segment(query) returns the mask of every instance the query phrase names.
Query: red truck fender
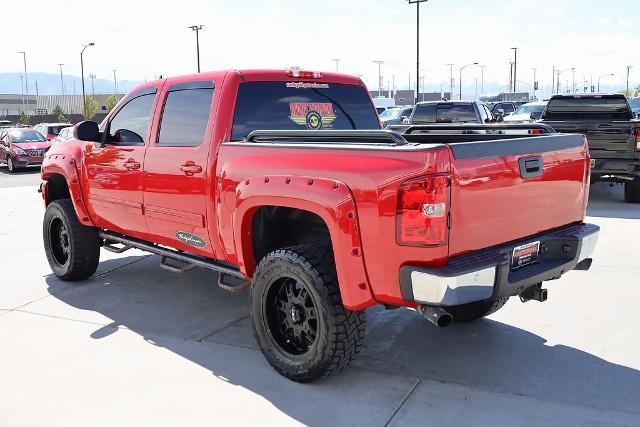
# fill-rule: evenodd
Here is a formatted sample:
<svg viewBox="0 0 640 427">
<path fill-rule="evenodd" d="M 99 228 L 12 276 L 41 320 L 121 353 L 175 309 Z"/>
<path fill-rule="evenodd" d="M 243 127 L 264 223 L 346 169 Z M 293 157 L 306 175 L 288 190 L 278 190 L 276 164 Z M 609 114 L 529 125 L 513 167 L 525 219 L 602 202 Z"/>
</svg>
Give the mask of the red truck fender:
<svg viewBox="0 0 640 427">
<path fill-rule="evenodd" d="M 344 306 L 353 310 L 360 310 L 376 304 L 370 289 L 363 258 L 356 206 L 350 190 L 345 184 L 329 179 L 309 177 L 279 176 L 257 176 L 242 182 L 236 187 L 235 209 L 232 217 L 238 263 L 242 272 L 251 278 L 257 262 L 253 254 L 252 233 L 253 216 L 258 209 L 265 206 L 276 206 L 300 209 L 315 214 L 325 222 L 329 231 L 333 250 L 341 295 Z"/>
<path fill-rule="evenodd" d="M 79 147 L 72 147 L 72 151 L 77 151 L 77 155 L 69 154 L 48 154 L 43 162 L 41 176 L 44 182 L 41 187 L 43 198 L 46 206 L 53 200 L 56 200 L 59 193 L 64 191 L 64 186 L 68 189 L 70 197 L 80 223 L 86 226 L 95 226 L 88 214 L 83 195 L 81 190 L 78 173 L 78 159 L 81 158 Z"/>
</svg>

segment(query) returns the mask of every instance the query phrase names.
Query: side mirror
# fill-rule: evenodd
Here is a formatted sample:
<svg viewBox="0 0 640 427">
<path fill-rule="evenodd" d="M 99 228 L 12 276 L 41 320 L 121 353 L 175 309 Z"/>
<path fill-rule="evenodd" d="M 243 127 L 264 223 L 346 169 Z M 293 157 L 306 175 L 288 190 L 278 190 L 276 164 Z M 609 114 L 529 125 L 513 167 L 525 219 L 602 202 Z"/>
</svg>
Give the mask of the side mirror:
<svg viewBox="0 0 640 427">
<path fill-rule="evenodd" d="M 86 141 L 95 142 L 99 134 L 99 128 L 97 123 L 93 121 L 82 121 L 74 126 L 73 133 L 74 138 L 79 140 Z"/>
<path fill-rule="evenodd" d="M 504 109 L 500 108 L 496 110 L 496 115 L 504 117 L 505 114 Z"/>
<path fill-rule="evenodd" d="M 405 116 L 401 116 L 400 118 L 400 122 L 403 124 L 409 124 L 409 119 L 410 121 L 409 117 Z"/>
</svg>

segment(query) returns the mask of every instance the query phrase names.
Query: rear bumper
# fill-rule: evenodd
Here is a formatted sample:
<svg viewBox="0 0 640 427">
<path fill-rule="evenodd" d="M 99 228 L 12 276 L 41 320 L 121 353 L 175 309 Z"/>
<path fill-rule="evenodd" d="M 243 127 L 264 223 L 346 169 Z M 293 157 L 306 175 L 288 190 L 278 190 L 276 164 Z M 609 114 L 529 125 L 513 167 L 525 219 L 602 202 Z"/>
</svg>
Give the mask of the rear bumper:
<svg viewBox="0 0 640 427">
<path fill-rule="evenodd" d="M 517 295 L 527 288 L 543 281 L 555 279 L 568 271 L 575 269 L 577 265 L 591 256 L 597 243 L 599 227 L 590 223 L 571 226 L 500 246 L 451 258 L 447 266 L 439 268 L 427 268 L 408 265 L 400 268 L 400 281 L 402 297 L 406 300 L 429 305 L 449 306 L 507 296 Z M 511 270 L 511 253 L 515 247 L 540 240 L 540 250 L 538 262 L 515 270 Z"/>
<path fill-rule="evenodd" d="M 593 178 L 597 179 L 602 176 L 608 176 L 624 178 L 625 177 L 634 178 L 640 176 L 640 159 L 626 158 L 599 158 L 592 155 L 591 164 L 591 174 Z"/>
</svg>

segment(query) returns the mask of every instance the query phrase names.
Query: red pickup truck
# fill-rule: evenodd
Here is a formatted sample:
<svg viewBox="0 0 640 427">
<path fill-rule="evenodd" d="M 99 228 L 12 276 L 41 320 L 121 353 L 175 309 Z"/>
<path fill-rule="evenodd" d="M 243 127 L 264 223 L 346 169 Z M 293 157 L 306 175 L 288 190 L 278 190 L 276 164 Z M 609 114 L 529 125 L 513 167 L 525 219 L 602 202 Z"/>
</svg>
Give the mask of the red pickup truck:
<svg viewBox="0 0 640 427">
<path fill-rule="evenodd" d="M 161 267 L 179 273 L 198 266 L 218 272 L 218 285 L 232 292 L 251 287 L 251 314 L 254 331 L 263 354 L 277 371 L 294 381 L 309 381 L 345 368 L 361 349 L 365 326 L 365 309 L 374 305 L 413 308 L 437 326 L 478 319 L 497 310 L 513 295 L 525 301 L 547 299 L 541 284 L 574 269 L 588 270 L 599 228 L 584 222 L 589 186 L 589 154 L 584 136 L 558 134 L 544 125 L 513 136 L 485 124 L 449 134 L 411 126 L 404 134 L 382 130 L 364 82 L 352 76 L 294 70 L 284 71 L 233 70 L 176 77 L 145 83 L 127 94 L 100 125 L 87 121 L 74 126 L 74 140 L 53 146 L 43 162 L 41 191 L 46 205 L 43 229 L 45 251 L 53 273 L 63 280 L 84 280 L 96 271 L 101 247 L 118 253 L 134 247 L 159 255 Z"/>
</svg>

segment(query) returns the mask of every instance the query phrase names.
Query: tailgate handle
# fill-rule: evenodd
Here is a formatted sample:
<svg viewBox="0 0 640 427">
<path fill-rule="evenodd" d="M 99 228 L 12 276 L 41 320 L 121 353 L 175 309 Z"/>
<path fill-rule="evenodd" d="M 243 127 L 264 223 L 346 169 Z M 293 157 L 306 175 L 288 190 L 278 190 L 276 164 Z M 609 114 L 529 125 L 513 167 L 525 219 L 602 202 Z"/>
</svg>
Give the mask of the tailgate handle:
<svg viewBox="0 0 640 427">
<path fill-rule="evenodd" d="M 543 160 L 541 156 L 534 157 L 519 158 L 520 175 L 524 179 L 538 177 L 542 175 L 543 169 Z"/>
</svg>

